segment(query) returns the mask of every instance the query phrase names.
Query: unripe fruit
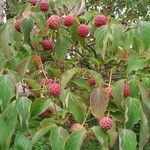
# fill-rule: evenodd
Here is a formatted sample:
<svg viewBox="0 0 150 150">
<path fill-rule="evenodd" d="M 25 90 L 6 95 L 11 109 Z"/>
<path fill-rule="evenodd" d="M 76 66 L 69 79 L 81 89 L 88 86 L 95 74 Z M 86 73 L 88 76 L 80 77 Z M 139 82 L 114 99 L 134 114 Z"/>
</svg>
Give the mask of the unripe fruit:
<svg viewBox="0 0 150 150">
<path fill-rule="evenodd" d="M 110 86 L 108 87 L 107 87 L 104 89 L 105 93 L 110 97 L 108 98 L 112 98 L 112 87 Z"/>
<path fill-rule="evenodd" d="M 51 79 L 42 79 L 42 84 L 47 85 L 55 83 L 54 82 L 54 80 L 50 78 Z"/>
<path fill-rule="evenodd" d="M 96 16 L 96 17 L 94 21 L 94 25 L 97 27 L 99 27 L 107 24 L 107 17 L 103 15 L 100 15 Z"/>
<path fill-rule="evenodd" d="M 43 11 L 48 11 L 49 7 L 49 5 L 47 1 L 46 0 L 42 0 L 40 3 L 40 10 Z"/>
<path fill-rule="evenodd" d="M 49 50 L 53 49 L 54 45 L 54 42 L 51 40 L 45 39 L 47 40 L 43 40 L 42 42 L 42 46 L 44 48 L 42 49 Z"/>
<path fill-rule="evenodd" d="M 21 28 L 21 20 L 16 20 L 15 25 L 16 30 L 19 32 L 21 31 L 20 26 Z"/>
<path fill-rule="evenodd" d="M 32 4 L 31 5 L 35 6 L 37 4 L 37 0 L 30 0 L 28 1 Z"/>
<path fill-rule="evenodd" d="M 71 127 L 71 131 L 75 131 L 79 130 L 84 129 L 83 125 L 79 124 L 80 123 L 76 123 L 72 125 L 74 126 Z"/>
<path fill-rule="evenodd" d="M 51 95 L 55 96 L 53 97 L 59 96 L 59 95 L 61 92 L 61 88 L 59 84 L 53 83 L 55 84 L 51 84 L 50 87 L 49 91 Z"/>
<path fill-rule="evenodd" d="M 111 118 L 109 117 L 103 117 L 99 122 L 100 127 L 104 130 L 106 131 L 112 128 L 112 124 L 113 122 Z"/>
<path fill-rule="evenodd" d="M 91 86 L 95 85 L 95 79 L 91 78 L 88 79 L 88 84 Z"/>
<path fill-rule="evenodd" d="M 47 22 L 47 26 L 48 24 L 49 28 L 54 29 L 58 29 L 60 27 L 61 21 L 61 17 L 60 17 L 57 15 L 52 15 L 52 16 L 48 18 Z"/>
<path fill-rule="evenodd" d="M 127 98 L 131 93 L 131 88 L 129 84 L 127 83 L 124 84 L 123 92 L 123 96 Z"/>
<path fill-rule="evenodd" d="M 74 23 L 75 19 L 74 16 L 68 16 L 70 15 L 64 17 L 64 25 L 66 26 L 70 26 Z"/>
<path fill-rule="evenodd" d="M 89 33 L 89 28 L 86 24 L 82 24 L 78 27 L 77 32 L 79 35 L 79 36 L 84 37 L 86 37 Z"/>
</svg>

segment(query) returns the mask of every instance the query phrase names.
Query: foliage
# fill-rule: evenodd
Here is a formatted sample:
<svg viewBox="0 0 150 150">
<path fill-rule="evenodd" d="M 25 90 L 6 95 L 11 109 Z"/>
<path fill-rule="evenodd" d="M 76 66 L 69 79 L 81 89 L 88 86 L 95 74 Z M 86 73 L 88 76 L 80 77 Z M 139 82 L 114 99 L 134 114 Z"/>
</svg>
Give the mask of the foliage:
<svg viewBox="0 0 150 150">
<path fill-rule="evenodd" d="M 84 1 L 64 1 L 61 4 L 59 0 L 55 2 L 48 0 L 49 8 L 47 12 L 40 11 L 40 0 L 35 7 L 28 2 L 20 3 L 16 6 L 17 15 L 13 18 L 8 20 L 7 23 L 0 27 L 0 110 L 0 149 L 6 150 L 11 149 L 25 150 L 38 149 L 38 144 L 42 149 L 63 150 L 78 150 L 88 148 L 92 145 L 105 150 L 114 149 L 123 149 L 121 150 L 135 149 L 142 150 L 149 140 L 150 122 L 150 27 L 150 23 L 145 20 L 138 20 L 134 23 L 132 16 L 128 18 L 130 14 L 126 13 L 127 17 L 122 20 L 127 22 L 123 24 L 121 18 L 117 20 L 109 14 L 108 18 L 108 22 L 100 27 L 96 27 L 93 22 L 98 13 L 98 9 L 93 9 Z M 59 14 L 61 18 L 61 23 L 58 29 L 50 29 L 47 25 L 46 21 L 50 16 Z M 112 128 L 106 131 L 102 129 L 99 122 L 104 116 L 108 116 L 113 120 Z M 79 36 L 77 27 L 81 24 L 87 24 L 89 29 L 89 34 L 85 37 Z M 42 39 L 50 39 L 54 41 L 54 48 L 50 50 L 45 50 L 42 46 Z M 63 15 L 73 15 L 75 19 L 72 26 L 66 27 L 63 23 Z M 20 32 L 15 29 L 15 20 L 21 20 Z M 124 83 L 129 84 L 129 87 L 124 95 Z M 112 88 L 111 94 L 106 92 L 106 86 Z M 139 126 L 138 133 L 135 132 L 134 127 L 138 124 Z M 95 83 L 89 84 L 88 79 L 93 79 Z M 57 84 L 55 88 L 49 91 L 50 87 Z M 45 147 L 41 146 L 44 142 Z M 126 7 L 122 5 L 121 9 Z"/>
</svg>

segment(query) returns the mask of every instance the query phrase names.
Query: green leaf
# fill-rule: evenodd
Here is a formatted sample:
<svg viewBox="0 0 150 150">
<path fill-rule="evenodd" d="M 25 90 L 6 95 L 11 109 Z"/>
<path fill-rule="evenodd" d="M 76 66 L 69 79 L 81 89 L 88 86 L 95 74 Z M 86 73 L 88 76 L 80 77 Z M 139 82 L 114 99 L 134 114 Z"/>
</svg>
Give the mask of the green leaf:
<svg viewBox="0 0 150 150">
<path fill-rule="evenodd" d="M 108 97 L 105 93 L 103 89 L 101 88 L 102 89 L 98 88 L 94 88 L 91 93 L 90 97 L 90 101 L 91 111 L 94 116 L 99 119 L 104 116 L 104 114 L 108 105 L 109 98 Z"/>
<path fill-rule="evenodd" d="M 71 43 L 69 38 L 71 37 L 65 36 L 63 37 L 58 37 L 57 42 L 56 40 L 56 45 L 55 49 L 56 55 L 57 55 L 59 59 L 65 59 L 67 55 L 66 55 L 68 51 L 68 49 Z"/>
<path fill-rule="evenodd" d="M 17 111 L 15 101 L 11 103 L 10 103 L 3 113 L 0 116 L 0 143 L 1 149 L 6 150 L 8 149 L 11 142 L 12 137 L 14 132 L 17 121 Z"/>
<path fill-rule="evenodd" d="M 2 103 L 2 109 L 5 109 L 9 103 L 11 99 L 15 96 L 15 87 L 14 83 L 13 83 L 8 75 L 2 75 L 4 76 L 0 76 L 0 99 Z"/>
<path fill-rule="evenodd" d="M 29 120 L 30 116 L 30 109 L 32 101 L 29 99 L 25 97 L 20 97 L 18 100 L 17 98 L 16 105 L 18 111 L 20 122 L 22 129 L 27 129 L 28 127 Z"/>
<path fill-rule="evenodd" d="M 32 141 L 30 136 L 26 133 L 17 133 L 15 140 L 15 150 L 32 150 Z"/>
<path fill-rule="evenodd" d="M 69 70 L 68 70 L 62 74 L 61 79 L 61 88 L 64 89 L 65 87 L 74 75 L 82 71 L 82 69 L 80 68 L 74 68 Z"/>
<path fill-rule="evenodd" d="M 113 94 L 114 102 L 115 102 L 117 106 L 121 107 L 121 103 L 124 99 L 123 94 L 124 80 L 120 80 L 116 82 L 115 83 L 113 86 Z"/>
<path fill-rule="evenodd" d="M 52 150 L 64 150 L 65 146 L 65 144 L 67 141 L 69 134 L 68 133 L 64 128 L 60 127 L 55 127 L 51 129 L 50 138 L 51 146 Z"/>
<path fill-rule="evenodd" d="M 79 27 L 79 23 L 76 19 L 74 23 L 70 28 L 70 30 L 71 36 L 73 41 L 76 42 L 77 41 L 79 37 L 77 31 L 78 25 Z"/>
<path fill-rule="evenodd" d="M 130 129 L 141 119 L 142 115 L 142 108 L 140 103 L 137 99 L 131 98 L 127 100 L 126 103 L 126 117 L 125 115 L 126 121 L 125 120 L 126 124 L 126 126 L 129 130 Z"/>
<path fill-rule="evenodd" d="M 51 102 L 50 98 L 43 98 L 39 99 L 36 99 L 36 100 L 32 102 L 31 107 L 31 117 L 36 117 L 43 112 L 50 106 L 50 102 Z"/>
<path fill-rule="evenodd" d="M 28 70 L 29 63 L 31 59 L 31 57 L 29 57 L 24 59 L 23 59 L 18 66 L 17 71 L 18 69 L 18 73 L 20 77 L 21 80 L 25 75 L 27 68 Z"/>
<path fill-rule="evenodd" d="M 86 134 L 86 132 L 83 128 L 82 130 L 80 130 L 72 132 L 70 136 L 69 137 L 68 141 L 67 142 L 67 146 L 66 144 L 65 150 L 80 150 L 82 143 Z"/>
<path fill-rule="evenodd" d="M 85 103 L 82 102 L 80 98 L 75 95 L 71 93 L 69 97 L 68 106 L 69 110 L 73 115 L 75 119 L 76 120 L 81 123 L 82 123 L 86 114 L 86 107 Z"/>
<path fill-rule="evenodd" d="M 21 30 L 24 36 L 24 43 L 30 44 L 30 34 L 33 27 L 33 22 L 31 18 L 32 17 L 30 17 L 26 18 L 22 23 L 21 26 Z"/>
<path fill-rule="evenodd" d="M 124 129 L 122 129 L 119 135 L 119 149 L 122 150 L 137 150 L 137 146 L 136 135 L 132 130 Z"/>
<path fill-rule="evenodd" d="M 94 134 L 98 140 L 101 146 L 102 150 L 109 150 L 109 144 L 108 146 L 109 138 L 107 132 L 106 132 L 103 130 L 98 126 L 94 126 L 91 128 Z"/>
<path fill-rule="evenodd" d="M 50 124 L 50 125 L 40 129 L 34 134 L 32 139 L 33 143 L 34 146 L 40 139 L 41 138 L 48 132 L 49 132 L 51 128 L 57 126 L 54 124 Z"/>
<path fill-rule="evenodd" d="M 31 88 L 32 86 L 32 89 L 41 89 L 41 85 L 34 80 L 30 78 L 27 78 L 26 81 Z"/>
<path fill-rule="evenodd" d="M 143 150 L 143 147 L 147 144 L 150 134 L 150 129 L 148 125 L 148 121 L 146 116 L 143 112 L 142 115 L 142 119 L 140 123 L 140 135 L 139 146 L 139 150 Z"/>
</svg>

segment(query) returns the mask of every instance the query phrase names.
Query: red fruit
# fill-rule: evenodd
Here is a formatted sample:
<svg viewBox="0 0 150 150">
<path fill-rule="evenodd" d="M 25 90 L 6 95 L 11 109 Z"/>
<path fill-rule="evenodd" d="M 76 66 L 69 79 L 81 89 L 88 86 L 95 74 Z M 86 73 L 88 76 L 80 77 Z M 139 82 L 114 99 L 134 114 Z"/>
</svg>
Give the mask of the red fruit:
<svg viewBox="0 0 150 150">
<path fill-rule="evenodd" d="M 94 21 L 94 25 L 97 27 L 99 27 L 107 24 L 107 17 L 103 15 L 100 15 L 96 16 L 96 17 Z"/>
<path fill-rule="evenodd" d="M 58 29 L 60 26 L 61 21 L 61 17 L 60 17 L 57 15 L 52 15 L 52 16 L 48 18 L 47 22 L 47 26 L 48 24 L 49 28 L 54 29 Z"/>
<path fill-rule="evenodd" d="M 79 130 L 84 129 L 83 125 L 79 124 L 80 123 L 77 123 L 73 124 L 73 126 L 71 128 L 72 131 L 76 131 Z"/>
<path fill-rule="evenodd" d="M 88 84 L 91 86 L 95 85 L 95 79 L 91 78 L 88 79 Z"/>
<path fill-rule="evenodd" d="M 59 95 L 61 91 L 61 88 L 59 84 L 54 83 L 54 84 L 51 85 L 49 90 L 50 94 L 54 96 L 55 97 Z"/>
<path fill-rule="evenodd" d="M 48 11 L 49 7 L 49 5 L 47 1 L 46 0 L 42 0 L 40 3 L 40 7 L 41 11 Z"/>
<path fill-rule="evenodd" d="M 112 87 L 110 85 L 108 88 L 107 86 L 104 90 L 107 95 L 108 93 L 109 98 L 112 98 Z"/>
<path fill-rule="evenodd" d="M 31 5 L 35 6 L 37 4 L 37 0 L 30 0 L 28 1 L 32 4 Z"/>
<path fill-rule="evenodd" d="M 74 23 L 75 19 L 74 16 L 68 16 L 70 15 L 64 17 L 64 25 L 66 26 L 70 26 Z"/>
<path fill-rule="evenodd" d="M 131 88 L 129 84 L 127 83 L 124 84 L 123 93 L 124 97 L 128 97 L 131 93 Z"/>
<path fill-rule="evenodd" d="M 21 28 L 21 20 L 16 20 L 15 25 L 16 30 L 19 32 L 21 31 L 20 26 Z"/>
<path fill-rule="evenodd" d="M 54 42 L 51 40 L 45 39 L 47 40 L 43 40 L 42 43 L 42 45 L 43 49 L 47 50 L 51 50 L 54 46 Z"/>
<path fill-rule="evenodd" d="M 88 35 L 89 31 L 89 27 L 85 24 L 82 24 L 78 27 L 77 31 L 79 35 L 79 36 L 84 37 L 86 37 Z"/>
<path fill-rule="evenodd" d="M 111 118 L 109 117 L 103 117 L 99 122 L 100 127 L 104 130 L 106 131 L 112 128 L 112 123 L 113 123 Z"/>
<path fill-rule="evenodd" d="M 47 85 L 55 83 L 54 82 L 54 80 L 52 79 L 43 79 L 42 82 L 42 84 Z"/>
</svg>

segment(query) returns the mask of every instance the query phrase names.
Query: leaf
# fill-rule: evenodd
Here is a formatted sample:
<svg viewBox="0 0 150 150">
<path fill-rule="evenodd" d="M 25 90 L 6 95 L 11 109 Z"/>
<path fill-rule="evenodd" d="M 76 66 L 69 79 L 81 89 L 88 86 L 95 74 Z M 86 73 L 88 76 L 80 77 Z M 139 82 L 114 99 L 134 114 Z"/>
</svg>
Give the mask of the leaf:
<svg viewBox="0 0 150 150">
<path fill-rule="evenodd" d="M 113 96 L 115 104 L 119 107 L 121 107 L 121 103 L 124 99 L 123 94 L 124 80 L 120 80 L 116 82 L 115 83 L 113 86 Z"/>
<path fill-rule="evenodd" d="M 15 96 L 15 86 L 14 84 L 10 79 L 8 75 L 2 75 L 4 76 L 0 76 L 0 99 L 2 103 L 2 109 L 5 109 L 9 103 L 11 99 Z"/>
<path fill-rule="evenodd" d="M 104 114 L 108 105 L 109 98 L 108 97 L 104 92 L 102 88 L 101 89 L 99 88 L 94 88 L 91 93 L 90 96 L 90 101 L 91 111 L 94 116 L 99 119 L 104 116 Z"/>
<path fill-rule="evenodd" d="M 30 44 L 30 34 L 33 27 L 33 22 L 31 18 L 32 17 L 29 17 L 25 19 L 24 20 L 21 25 L 21 32 L 23 33 L 24 37 L 24 43 Z"/>
<path fill-rule="evenodd" d="M 32 86 L 32 89 L 41 89 L 41 85 L 34 80 L 30 78 L 27 78 L 26 81 L 31 88 Z"/>
<path fill-rule="evenodd" d="M 71 43 L 69 38 L 71 37 L 66 36 L 64 37 L 58 37 L 57 42 L 56 40 L 56 45 L 55 49 L 56 55 L 57 55 L 59 59 L 65 59 L 67 55 L 66 55 L 68 51 L 68 49 Z"/>
<path fill-rule="evenodd" d="M 32 141 L 30 136 L 26 133 L 17 133 L 15 140 L 15 150 L 32 150 Z"/>
<path fill-rule="evenodd" d="M 55 127 L 51 129 L 50 138 L 51 146 L 52 150 L 64 150 L 65 146 L 65 144 L 67 141 L 69 134 L 68 133 L 64 128 L 60 127 Z"/>
<path fill-rule="evenodd" d="M 147 144 L 150 134 L 150 129 L 148 125 L 148 121 L 146 116 L 143 112 L 142 115 L 142 119 L 140 123 L 140 133 L 139 146 L 139 150 L 143 150 L 143 147 Z"/>
<path fill-rule="evenodd" d="M 98 126 L 94 126 L 91 128 L 94 134 L 98 140 L 101 146 L 102 150 L 109 150 L 109 145 L 108 144 L 109 138 L 107 132 L 106 132 L 103 130 Z"/>
<path fill-rule="evenodd" d="M 16 105 L 18 111 L 21 127 L 23 129 L 27 129 L 28 127 L 28 123 L 30 116 L 30 109 L 32 101 L 29 99 L 25 97 L 20 97 L 18 100 L 17 98 Z"/>
<path fill-rule="evenodd" d="M 142 108 L 140 103 L 137 99 L 131 98 L 127 100 L 126 103 L 126 114 L 125 112 L 126 116 L 125 114 L 126 122 L 125 120 L 126 124 L 126 126 L 129 130 L 130 129 L 141 119 L 142 115 Z"/>
<path fill-rule="evenodd" d="M 79 25 L 79 23 L 76 19 L 73 24 L 70 28 L 70 33 L 73 41 L 76 42 L 79 38 L 79 36 L 77 32 L 77 29 Z"/>
<path fill-rule="evenodd" d="M 150 108 L 150 90 L 144 87 L 143 84 L 137 81 L 137 83 L 139 87 L 142 99 L 142 101 L 149 110 Z"/>
<path fill-rule="evenodd" d="M 28 58 L 23 59 L 18 66 L 17 71 L 18 69 L 18 73 L 20 77 L 21 80 L 25 75 L 27 69 L 30 61 L 31 59 L 31 57 L 26 57 Z"/>
<path fill-rule="evenodd" d="M 69 70 L 68 70 L 62 74 L 61 79 L 61 88 L 64 89 L 65 87 L 74 75 L 82 71 L 82 69 L 80 68 L 74 68 Z"/>
<path fill-rule="evenodd" d="M 13 103 L 10 103 L 3 113 L 0 116 L 0 143 L 1 149 L 6 150 L 8 149 L 11 142 L 12 137 L 14 132 L 17 121 L 17 111 L 15 101 L 11 102 Z"/>
<path fill-rule="evenodd" d="M 73 94 L 70 94 L 68 104 L 69 111 L 72 113 L 76 121 L 80 122 L 81 123 L 82 123 L 86 114 L 86 107 L 85 103 L 82 102 L 80 98 Z"/>
<path fill-rule="evenodd" d="M 137 146 L 136 135 L 132 130 L 124 129 L 122 129 L 119 135 L 119 149 L 122 150 L 137 150 Z"/>
<path fill-rule="evenodd" d="M 36 117 L 43 112 L 50 106 L 50 102 L 51 102 L 50 98 L 43 98 L 39 99 L 36 99 L 36 100 L 32 102 L 31 107 L 31 117 Z"/>
<path fill-rule="evenodd" d="M 34 146 L 40 139 L 41 138 L 48 132 L 49 132 L 52 127 L 57 126 L 54 124 L 50 124 L 50 125 L 40 129 L 34 134 L 32 139 L 33 143 Z"/>
<path fill-rule="evenodd" d="M 66 145 L 65 150 L 80 150 L 82 143 L 86 134 L 86 132 L 83 128 L 82 130 L 75 131 L 70 134 L 72 135 L 70 135 Z"/>
<path fill-rule="evenodd" d="M 133 71 L 138 71 L 136 70 L 143 69 L 145 66 L 145 59 L 144 58 L 140 58 L 136 57 L 137 58 L 134 57 L 132 57 L 128 59 L 127 72 L 129 73 Z"/>
</svg>

